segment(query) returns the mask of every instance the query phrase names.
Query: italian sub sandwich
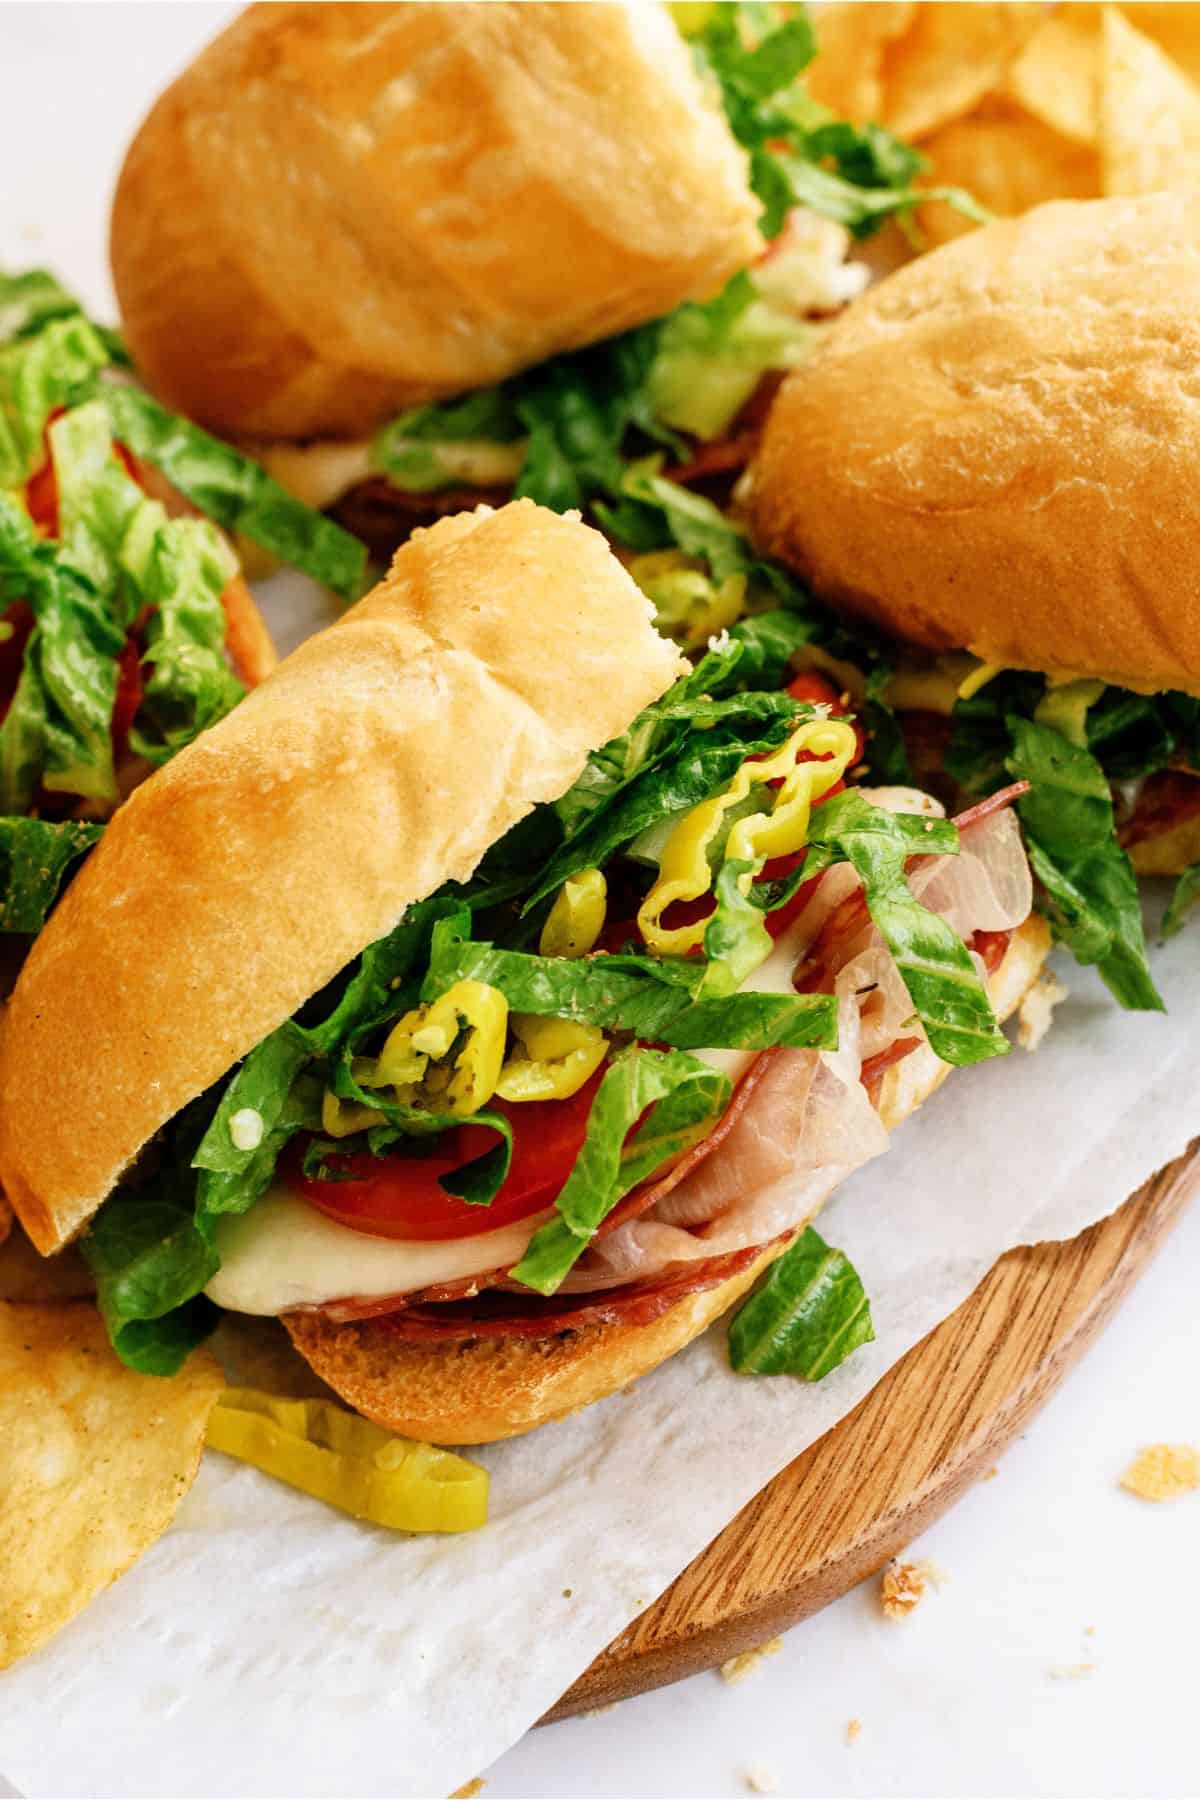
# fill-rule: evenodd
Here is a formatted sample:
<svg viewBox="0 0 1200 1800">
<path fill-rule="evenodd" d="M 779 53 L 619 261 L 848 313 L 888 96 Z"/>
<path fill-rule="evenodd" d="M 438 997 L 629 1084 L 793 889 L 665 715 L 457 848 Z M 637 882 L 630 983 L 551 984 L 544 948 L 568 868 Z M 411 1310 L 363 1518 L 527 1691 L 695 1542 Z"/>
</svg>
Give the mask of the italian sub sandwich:
<svg viewBox="0 0 1200 1800">
<path fill-rule="evenodd" d="M 161 97 L 132 144 L 117 188 L 110 235 L 113 272 L 128 343 L 147 382 L 167 400 L 214 428 L 254 443 L 267 468 L 300 496 L 334 513 L 375 548 L 389 552 L 414 525 L 469 504 L 526 495 L 557 509 L 618 502 L 628 462 L 656 450 L 685 481 L 718 486 L 743 466 L 778 374 L 806 353 L 813 318 L 835 310 L 866 281 L 866 269 L 843 261 L 851 239 L 915 204 L 921 159 L 878 127 L 854 128 L 815 103 L 801 85 L 816 42 L 803 8 L 635 4 L 251 5 Z"/>
<path fill-rule="evenodd" d="M 520 1433 L 612 1391 L 657 1365 L 738 1300 L 773 1261 L 782 1315 L 811 1218 L 840 1179 L 872 1157 L 949 1070 L 1007 1050 L 997 1024 L 1033 987 L 1047 951 L 1009 788 L 952 819 L 917 789 L 856 787 L 862 737 L 831 686 L 792 670 L 787 618 L 767 612 L 718 639 L 693 669 L 654 631 L 649 603 L 596 531 L 522 500 L 446 519 L 411 536 L 378 588 L 131 794 L 36 942 L 12 998 L 0 1047 L 0 1183 L 43 1254 L 79 1240 L 117 1352 L 141 1371 L 172 1373 L 225 1309 L 279 1316 L 316 1371 L 370 1420 L 435 1443 L 484 1441 Z M 828 1366 L 862 1335 L 858 1302 L 803 1367 Z M 788 1367 L 784 1318 L 761 1360 L 750 1347 L 741 1367 Z"/>
<path fill-rule="evenodd" d="M 1122 199 L 1054 203 L 978 231 L 910 265 L 855 302 L 832 328 L 812 362 L 783 385 L 740 496 L 754 540 L 858 631 L 881 627 L 893 644 L 894 673 L 877 687 L 899 714 L 913 766 L 954 806 L 1020 778 L 1032 784 L 1018 808 L 1049 915 L 1080 961 L 1095 963 L 1124 1005 L 1161 1005 L 1147 967 L 1134 873 L 1181 875 L 1167 929 L 1197 891 L 1200 850 L 1200 504 L 1193 475 L 1200 453 L 1200 423 L 1191 372 L 1200 354 L 1200 203 L 1189 190 Z M 839 678 L 862 686 L 848 638 Z"/>
</svg>

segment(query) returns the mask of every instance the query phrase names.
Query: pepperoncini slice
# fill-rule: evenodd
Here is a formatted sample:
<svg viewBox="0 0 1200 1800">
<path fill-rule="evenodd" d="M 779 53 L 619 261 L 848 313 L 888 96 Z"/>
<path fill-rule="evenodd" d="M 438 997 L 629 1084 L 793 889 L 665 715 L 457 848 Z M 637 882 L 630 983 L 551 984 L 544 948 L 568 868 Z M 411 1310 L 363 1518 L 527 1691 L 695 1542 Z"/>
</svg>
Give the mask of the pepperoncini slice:
<svg viewBox="0 0 1200 1800">
<path fill-rule="evenodd" d="M 686 648 L 698 648 L 712 636 L 737 622 L 746 608 L 747 576 L 736 572 L 717 584 L 704 570 L 698 559 L 690 558 L 675 550 L 650 552 L 633 558 L 629 565 L 630 574 L 655 607 L 655 626 Z"/>
<path fill-rule="evenodd" d="M 207 1423 L 206 1443 L 353 1516 L 393 1530 L 417 1532 L 463 1532 L 484 1525 L 487 1515 L 488 1474 L 482 1467 L 442 1449 L 398 1437 L 324 1399 L 289 1400 L 257 1390 L 230 1388 L 222 1394 Z"/>
<path fill-rule="evenodd" d="M 333 1138 L 342 1138 L 386 1122 L 384 1114 L 375 1109 L 353 1101 L 342 1099 L 327 1088 L 322 1097 L 321 1116 L 322 1128 L 326 1135 Z"/>
<path fill-rule="evenodd" d="M 544 923 L 539 942 L 541 955 L 578 958 L 590 951 L 596 942 L 605 922 L 607 899 L 607 884 L 602 871 L 594 868 L 582 871 L 564 882 Z"/>
<path fill-rule="evenodd" d="M 512 1014 L 510 1024 L 523 1054 L 511 1057 L 503 1066 L 495 1089 L 500 1098 L 510 1102 L 567 1099 L 579 1091 L 603 1061 L 608 1045 L 605 1037 L 598 1027 L 538 1015 Z"/>
<path fill-rule="evenodd" d="M 799 851 L 806 842 L 812 805 L 840 781 L 856 752 L 854 727 L 842 721 L 822 718 L 806 721 L 768 758 L 744 761 L 726 789 L 690 810 L 676 826 L 663 849 L 658 878 L 638 912 L 638 926 L 648 947 L 661 955 L 682 955 L 703 943 L 707 919 L 671 929 L 662 925 L 663 914 L 674 901 L 694 901 L 710 890 L 715 875 L 710 852 L 719 839 L 727 815 L 739 808 L 756 786 L 780 780 L 770 812 L 758 811 L 735 819 L 728 832 L 722 860 L 746 861 L 754 867 L 737 882 L 743 894 L 748 892 L 753 876 L 766 860 Z M 800 757 L 825 759 L 799 761 Z"/>
<path fill-rule="evenodd" d="M 482 1108 L 495 1090 L 504 1057 L 508 1018 L 508 1003 L 500 990 L 467 978 L 455 983 L 433 1003 L 410 1010 L 393 1026 L 376 1062 L 373 1085 L 394 1087 L 402 1105 L 433 1105 L 433 1110 L 467 1116 Z"/>
</svg>

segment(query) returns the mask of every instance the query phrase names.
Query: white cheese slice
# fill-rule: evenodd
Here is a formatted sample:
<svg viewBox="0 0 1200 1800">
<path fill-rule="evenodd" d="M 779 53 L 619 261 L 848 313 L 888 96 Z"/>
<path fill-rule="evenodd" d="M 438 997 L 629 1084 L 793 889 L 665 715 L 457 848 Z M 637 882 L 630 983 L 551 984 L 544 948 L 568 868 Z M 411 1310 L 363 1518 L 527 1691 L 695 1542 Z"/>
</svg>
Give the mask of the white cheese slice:
<svg viewBox="0 0 1200 1800">
<path fill-rule="evenodd" d="M 464 1279 L 518 1261 L 545 1213 L 493 1231 L 459 1239 L 418 1241 L 374 1237 L 338 1224 L 283 1185 L 276 1185 L 246 1215 L 226 1217 L 218 1227 L 217 1246 L 223 1265 L 205 1292 L 224 1309 L 266 1316 L 347 1297 L 376 1298 Z"/>
</svg>

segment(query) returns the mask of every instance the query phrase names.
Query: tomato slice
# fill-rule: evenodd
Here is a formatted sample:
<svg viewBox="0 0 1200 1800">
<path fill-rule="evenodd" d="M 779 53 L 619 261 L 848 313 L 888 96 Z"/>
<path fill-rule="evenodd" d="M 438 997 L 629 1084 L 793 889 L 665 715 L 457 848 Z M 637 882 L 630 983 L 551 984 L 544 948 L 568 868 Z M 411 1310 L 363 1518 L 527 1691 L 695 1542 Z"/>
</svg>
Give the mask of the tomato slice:
<svg viewBox="0 0 1200 1800">
<path fill-rule="evenodd" d="M 498 1135 L 487 1126 L 463 1125 L 443 1134 L 426 1155 L 351 1153 L 329 1159 L 336 1179 L 305 1179 L 302 1170 L 303 1141 L 297 1141 L 281 1165 L 287 1185 L 330 1218 L 351 1229 L 378 1237 L 424 1240 L 442 1240 L 476 1235 L 530 1216 L 550 1206 L 562 1188 L 584 1140 L 590 1108 L 604 1073 L 603 1065 L 575 1095 L 563 1100 L 521 1103 L 490 1102 L 491 1108 L 507 1117 L 513 1126 L 513 1152 L 509 1174 L 489 1207 L 475 1206 L 446 1193 L 438 1181 L 495 1147 Z"/>
</svg>

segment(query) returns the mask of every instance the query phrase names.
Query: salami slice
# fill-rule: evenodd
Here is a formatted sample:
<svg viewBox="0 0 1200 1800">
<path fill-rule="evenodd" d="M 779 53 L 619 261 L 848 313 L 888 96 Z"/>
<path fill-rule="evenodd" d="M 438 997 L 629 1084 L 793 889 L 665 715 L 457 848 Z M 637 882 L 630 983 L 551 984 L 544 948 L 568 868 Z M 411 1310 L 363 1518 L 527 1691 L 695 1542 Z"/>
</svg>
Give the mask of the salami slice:
<svg viewBox="0 0 1200 1800">
<path fill-rule="evenodd" d="M 524 1290 L 513 1292 L 492 1288 L 471 1298 L 427 1306 L 409 1306 L 380 1319 L 379 1324 L 400 1341 L 410 1342 L 503 1336 L 548 1336 L 599 1324 L 647 1325 L 689 1295 L 715 1287 L 752 1265 L 767 1246 L 759 1245 L 667 1270 L 650 1282 L 631 1284 L 589 1295 L 541 1297 Z"/>
</svg>

